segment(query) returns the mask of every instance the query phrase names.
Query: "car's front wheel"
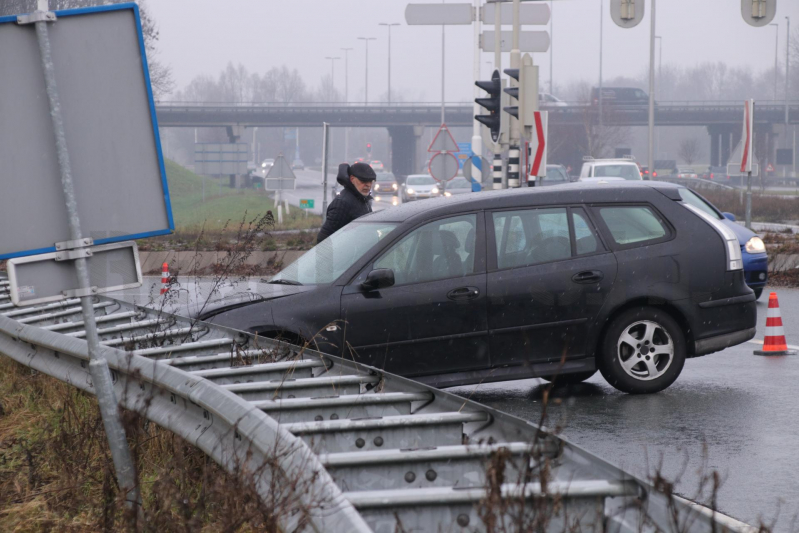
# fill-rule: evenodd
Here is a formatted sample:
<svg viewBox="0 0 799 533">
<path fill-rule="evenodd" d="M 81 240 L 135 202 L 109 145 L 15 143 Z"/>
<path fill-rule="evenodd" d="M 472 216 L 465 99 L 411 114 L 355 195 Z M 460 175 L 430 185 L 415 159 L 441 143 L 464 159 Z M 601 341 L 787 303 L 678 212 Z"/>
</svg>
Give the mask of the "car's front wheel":
<svg viewBox="0 0 799 533">
<path fill-rule="evenodd" d="M 598 359 L 598 366 L 604 378 L 614 387 L 623 392 L 634 394 L 646 394 L 658 392 L 667 388 L 677 379 L 684 365 L 686 354 L 686 346 L 684 334 L 674 319 L 665 311 L 651 307 L 640 307 L 626 311 L 614 319 L 607 329 Z"/>
</svg>

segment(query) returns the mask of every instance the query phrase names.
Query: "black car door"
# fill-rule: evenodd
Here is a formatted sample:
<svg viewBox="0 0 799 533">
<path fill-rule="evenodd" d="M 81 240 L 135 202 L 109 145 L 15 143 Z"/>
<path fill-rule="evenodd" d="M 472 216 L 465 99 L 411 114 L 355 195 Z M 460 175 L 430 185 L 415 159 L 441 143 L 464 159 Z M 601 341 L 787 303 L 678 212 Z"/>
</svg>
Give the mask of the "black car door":
<svg viewBox="0 0 799 533">
<path fill-rule="evenodd" d="M 589 331 L 613 284 L 617 268 L 615 256 L 604 247 L 589 217 L 581 207 L 542 208 L 492 212 L 487 217 L 488 274 L 487 279 L 489 297 L 488 316 L 492 362 L 494 366 L 516 365 L 531 362 L 558 361 L 564 355 L 568 358 L 585 357 L 588 348 L 586 341 Z"/>
<path fill-rule="evenodd" d="M 371 264 L 344 289 L 341 300 L 342 316 L 345 320 L 345 343 L 357 360 L 403 375 L 428 375 L 489 367 L 489 355 L 487 335 L 484 219 L 482 213 L 470 213 L 428 222 L 410 231 Z M 389 268 L 394 271 L 395 285 L 387 288 L 366 292 L 359 285 L 371 269 Z"/>
</svg>

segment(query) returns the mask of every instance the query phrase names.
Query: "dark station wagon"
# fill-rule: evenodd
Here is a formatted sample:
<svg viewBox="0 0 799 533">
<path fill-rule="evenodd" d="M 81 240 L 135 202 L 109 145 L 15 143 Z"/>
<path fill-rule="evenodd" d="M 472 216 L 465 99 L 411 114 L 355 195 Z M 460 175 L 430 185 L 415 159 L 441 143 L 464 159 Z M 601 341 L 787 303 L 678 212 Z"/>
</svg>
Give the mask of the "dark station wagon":
<svg viewBox="0 0 799 533">
<path fill-rule="evenodd" d="M 612 386 L 629 393 L 653 393 L 667 388 L 679 375 L 687 358 L 708 354 L 751 339 L 755 333 L 755 296 L 744 280 L 740 246 L 734 233 L 723 223 L 685 200 L 693 193 L 679 185 L 655 182 L 613 182 L 490 192 L 418 202 L 364 216 L 331 236 L 276 275 L 262 296 L 219 301 L 198 315 L 212 322 L 269 337 L 282 337 L 293 342 L 310 341 L 321 351 L 340 355 L 439 387 L 537 377 L 562 383 L 578 383 L 599 371 Z"/>
</svg>

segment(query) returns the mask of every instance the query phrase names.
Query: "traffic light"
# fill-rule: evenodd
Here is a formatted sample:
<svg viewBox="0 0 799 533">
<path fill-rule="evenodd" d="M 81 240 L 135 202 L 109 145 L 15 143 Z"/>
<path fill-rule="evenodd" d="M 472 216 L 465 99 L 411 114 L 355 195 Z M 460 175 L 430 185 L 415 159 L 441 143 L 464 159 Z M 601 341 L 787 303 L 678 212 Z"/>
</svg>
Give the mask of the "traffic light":
<svg viewBox="0 0 799 533">
<path fill-rule="evenodd" d="M 486 115 L 474 115 L 475 119 L 488 127 L 490 131 L 492 140 L 496 142 L 499 138 L 501 127 L 500 109 L 501 103 L 501 84 L 499 71 L 495 70 L 490 81 L 476 81 L 475 85 L 489 94 L 489 98 L 476 98 L 475 102 L 490 112 Z"/>
<path fill-rule="evenodd" d="M 371 143 L 367 143 L 366 147 L 367 149 L 367 154 L 371 154 L 372 148 L 372 147 Z"/>
<path fill-rule="evenodd" d="M 532 126 L 534 119 L 534 112 L 538 110 L 538 67 L 533 65 L 531 55 L 525 54 L 522 59 L 522 64 L 520 69 L 505 69 L 504 72 L 517 81 L 517 87 L 509 87 L 504 89 L 505 93 L 516 99 L 518 104 L 517 106 L 508 106 L 503 108 L 504 111 L 518 119 L 522 128 Z"/>
</svg>

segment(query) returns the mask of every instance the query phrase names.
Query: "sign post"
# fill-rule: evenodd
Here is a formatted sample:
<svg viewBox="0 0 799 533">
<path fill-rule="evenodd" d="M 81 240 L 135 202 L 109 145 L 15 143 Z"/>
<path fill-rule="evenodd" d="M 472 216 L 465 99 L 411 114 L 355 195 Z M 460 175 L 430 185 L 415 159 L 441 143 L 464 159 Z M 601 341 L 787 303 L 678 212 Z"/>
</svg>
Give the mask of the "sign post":
<svg viewBox="0 0 799 533">
<path fill-rule="evenodd" d="M 459 162 L 457 158 L 454 154 L 460 151 L 459 146 L 454 139 L 446 124 L 442 124 L 432 141 L 427 151 L 435 154 L 431 159 L 428 169 L 432 177 L 440 182 L 447 182 L 456 176 L 459 169 Z"/>
<path fill-rule="evenodd" d="M 746 207 L 745 216 L 745 224 L 748 229 L 751 229 L 751 183 L 754 154 L 753 153 L 754 121 L 754 99 L 745 100 L 742 139 L 742 156 L 740 170 L 742 173 L 747 172 L 747 178 Z"/>
<path fill-rule="evenodd" d="M 0 122 L 0 179 L 5 189 L 0 201 L 0 226 L 13 229 L 34 212 L 39 220 L 26 231 L 9 231 L 0 238 L 0 259 L 14 259 L 20 268 L 15 277 L 28 280 L 32 269 L 42 268 L 49 273 L 37 287 L 23 281 L 16 294 L 21 304 L 38 300 L 80 299 L 84 323 L 92 388 L 96 394 L 119 486 L 128 505 L 137 509 L 140 499 L 132 460 L 119 414 L 111 373 L 101 351 L 92 297 L 102 289 L 140 283 L 139 262 L 128 255 L 133 248 L 112 243 L 171 233 L 174 228 L 138 9 L 132 4 L 50 12 L 47 0 L 39 0 L 37 12 L 0 20 L 0 63 L 15 64 L 14 76 L 0 76 L 0 93 L 14 101 Z M 118 266 L 126 267 L 126 276 L 104 276 Z M 49 25 L 58 20 L 57 31 L 49 32 Z M 93 36 L 91 46 L 86 46 L 86 34 Z"/>
<path fill-rule="evenodd" d="M 273 165 L 270 169 L 265 178 L 265 190 L 275 190 L 275 203 L 277 214 L 277 224 L 283 224 L 283 207 L 280 203 L 282 190 L 291 190 L 295 189 L 295 182 L 296 178 L 290 165 L 286 160 L 282 153 L 280 152 Z"/>
</svg>

